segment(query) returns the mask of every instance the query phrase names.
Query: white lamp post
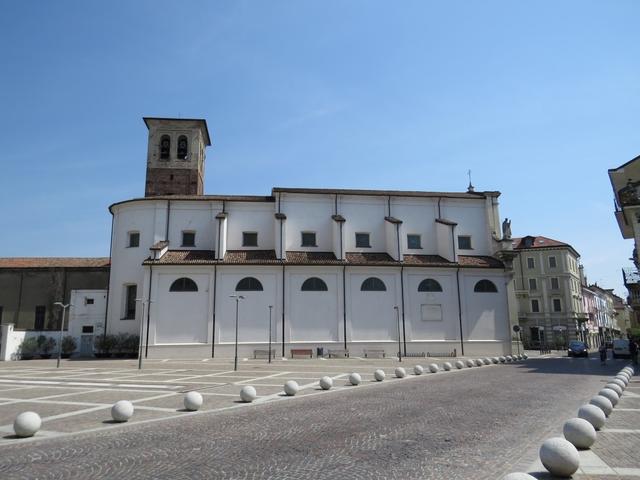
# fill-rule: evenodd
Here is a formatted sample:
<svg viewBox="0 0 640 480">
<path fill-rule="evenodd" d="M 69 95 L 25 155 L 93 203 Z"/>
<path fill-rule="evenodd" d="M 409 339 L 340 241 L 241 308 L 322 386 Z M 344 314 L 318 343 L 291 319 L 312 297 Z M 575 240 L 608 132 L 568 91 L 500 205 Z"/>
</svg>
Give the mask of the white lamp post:
<svg viewBox="0 0 640 480">
<path fill-rule="evenodd" d="M 397 322 L 398 342 L 398 346 L 399 350 L 398 354 L 399 362 L 403 361 L 402 360 L 401 339 L 400 323 L 399 308 L 398 306 L 393 307 L 396 312 Z"/>
<path fill-rule="evenodd" d="M 57 368 L 59 368 L 61 359 L 62 347 L 62 337 L 65 317 L 66 309 L 74 305 L 70 303 L 65 305 L 61 302 L 55 302 L 54 305 L 58 306 L 63 308 L 63 312 L 61 322 L 59 336 L 58 349 Z"/>
<path fill-rule="evenodd" d="M 236 302 L 235 328 L 235 343 L 234 366 L 234 371 L 237 371 L 238 355 L 238 321 L 239 301 L 244 299 L 245 297 L 241 295 L 230 295 L 230 298 L 235 298 Z"/>
</svg>

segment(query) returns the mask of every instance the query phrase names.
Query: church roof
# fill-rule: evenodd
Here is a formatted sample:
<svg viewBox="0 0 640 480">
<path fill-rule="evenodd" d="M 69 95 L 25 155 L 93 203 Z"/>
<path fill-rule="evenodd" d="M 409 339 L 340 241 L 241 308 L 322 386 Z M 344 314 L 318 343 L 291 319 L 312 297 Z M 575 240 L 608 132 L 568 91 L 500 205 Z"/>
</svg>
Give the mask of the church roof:
<svg viewBox="0 0 640 480">
<path fill-rule="evenodd" d="M 466 199 L 475 199 L 487 197 L 496 197 L 500 196 L 500 192 L 496 191 L 474 192 L 437 192 L 419 191 L 385 190 L 342 189 L 322 188 L 300 188 L 274 187 L 272 190 L 272 195 L 279 193 L 319 194 L 351 195 L 355 196 L 359 195 L 366 196 L 384 196 L 407 197 L 447 198 Z"/>
<path fill-rule="evenodd" d="M 578 258 L 579 254 L 570 244 L 543 236 L 527 236 L 520 238 L 512 238 L 513 250 L 523 250 L 565 247 L 573 251 Z"/>
<path fill-rule="evenodd" d="M 81 257 L 12 257 L 10 258 L 0 258 L 0 268 L 14 269 L 45 268 L 109 268 L 110 264 L 110 259 L 106 257 L 87 258 Z"/>
</svg>

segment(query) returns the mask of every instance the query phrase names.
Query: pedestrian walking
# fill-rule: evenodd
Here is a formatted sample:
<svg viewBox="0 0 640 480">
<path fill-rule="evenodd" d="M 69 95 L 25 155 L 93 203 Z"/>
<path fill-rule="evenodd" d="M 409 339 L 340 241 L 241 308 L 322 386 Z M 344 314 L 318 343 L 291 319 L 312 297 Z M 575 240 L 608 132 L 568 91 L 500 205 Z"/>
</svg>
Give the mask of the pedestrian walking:
<svg viewBox="0 0 640 480">
<path fill-rule="evenodd" d="M 638 365 L 638 345 L 633 337 L 629 338 L 629 350 L 632 361 L 634 365 Z"/>
<path fill-rule="evenodd" d="M 599 350 L 600 357 L 601 363 L 602 366 L 606 365 L 607 353 L 607 349 L 606 345 L 603 341 L 600 345 Z"/>
</svg>

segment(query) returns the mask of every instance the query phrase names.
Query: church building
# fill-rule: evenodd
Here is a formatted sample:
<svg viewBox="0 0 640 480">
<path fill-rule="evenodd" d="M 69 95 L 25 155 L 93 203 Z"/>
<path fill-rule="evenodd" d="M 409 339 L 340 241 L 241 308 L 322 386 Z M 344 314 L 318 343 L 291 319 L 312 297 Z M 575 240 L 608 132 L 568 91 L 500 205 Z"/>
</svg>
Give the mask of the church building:
<svg viewBox="0 0 640 480">
<path fill-rule="evenodd" d="M 511 353 L 508 292 L 512 277 L 512 240 L 501 232 L 497 191 L 440 192 L 290 188 L 273 188 L 269 196 L 204 195 L 205 152 L 212 142 L 205 119 L 144 118 L 149 131 L 145 196 L 115 203 L 108 208 L 113 216 L 110 278 L 106 330 L 111 333 L 142 333 L 145 355 L 152 357 L 232 357 L 237 327 L 240 355 L 252 356 L 255 350 L 266 349 L 270 338 L 278 356 L 289 356 L 294 349 L 348 350 L 351 356 L 362 356 L 366 350 L 385 350 L 386 355 L 453 352 L 469 355 L 493 355 Z"/>
</svg>

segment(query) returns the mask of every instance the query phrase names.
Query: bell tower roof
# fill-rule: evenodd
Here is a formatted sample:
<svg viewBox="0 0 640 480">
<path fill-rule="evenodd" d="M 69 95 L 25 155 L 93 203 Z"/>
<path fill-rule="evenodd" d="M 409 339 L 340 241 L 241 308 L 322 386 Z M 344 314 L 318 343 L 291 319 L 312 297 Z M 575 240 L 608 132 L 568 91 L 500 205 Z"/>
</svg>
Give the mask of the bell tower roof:
<svg viewBox="0 0 640 480">
<path fill-rule="evenodd" d="M 159 117 L 143 117 L 143 120 L 148 129 L 152 130 L 151 129 L 158 126 L 162 124 L 173 123 L 179 124 L 182 123 L 195 124 L 199 124 L 205 141 L 205 146 L 211 146 L 211 142 L 206 120 L 204 119 L 191 119 L 181 118 Z"/>
</svg>

